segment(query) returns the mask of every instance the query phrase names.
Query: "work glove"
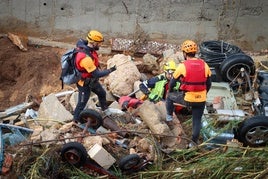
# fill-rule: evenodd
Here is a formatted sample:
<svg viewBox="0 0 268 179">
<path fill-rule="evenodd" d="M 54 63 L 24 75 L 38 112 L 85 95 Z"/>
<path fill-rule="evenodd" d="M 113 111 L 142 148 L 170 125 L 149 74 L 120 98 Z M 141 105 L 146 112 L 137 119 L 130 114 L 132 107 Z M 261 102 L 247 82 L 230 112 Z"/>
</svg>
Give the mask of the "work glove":
<svg viewBox="0 0 268 179">
<path fill-rule="evenodd" d="M 143 95 L 139 98 L 139 99 L 143 101 L 145 101 L 148 97 L 149 96 L 145 94 Z"/>
<path fill-rule="evenodd" d="M 110 73 L 116 70 L 117 68 L 115 64 L 114 66 L 109 69 L 110 71 Z"/>
</svg>

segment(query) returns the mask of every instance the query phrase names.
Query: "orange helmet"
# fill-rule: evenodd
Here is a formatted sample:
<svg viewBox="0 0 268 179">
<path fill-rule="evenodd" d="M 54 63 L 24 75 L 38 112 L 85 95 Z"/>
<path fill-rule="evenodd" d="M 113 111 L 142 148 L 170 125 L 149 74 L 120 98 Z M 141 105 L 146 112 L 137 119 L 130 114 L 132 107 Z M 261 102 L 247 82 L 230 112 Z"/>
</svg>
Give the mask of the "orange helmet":
<svg viewBox="0 0 268 179">
<path fill-rule="evenodd" d="M 181 46 L 181 50 L 184 52 L 189 53 L 195 53 L 197 52 L 197 48 L 198 48 L 196 43 L 194 41 L 190 40 L 187 40 L 183 42 Z"/>
<path fill-rule="evenodd" d="M 103 42 L 104 40 L 103 36 L 100 32 L 95 30 L 91 30 L 88 34 L 86 38 L 87 38 L 88 42 Z"/>
</svg>

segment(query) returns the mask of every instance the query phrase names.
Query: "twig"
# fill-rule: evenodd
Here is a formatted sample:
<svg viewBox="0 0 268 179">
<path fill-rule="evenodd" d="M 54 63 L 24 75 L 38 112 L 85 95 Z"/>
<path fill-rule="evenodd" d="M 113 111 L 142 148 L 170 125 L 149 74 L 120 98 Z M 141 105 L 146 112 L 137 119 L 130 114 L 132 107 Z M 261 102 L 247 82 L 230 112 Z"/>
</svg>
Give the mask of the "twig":
<svg viewBox="0 0 268 179">
<path fill-rule="evenodd" d="M 187 164 L 192 163 L 193 162 L 199 159 L 200 159 L 200 158 L 215 152 L 216 151 L 220 150 L 220 148 L 215 148 L 217 149 L 214 149 L 199 155 L 197 157 L 193 158 L 190 160 L 184 163 Z"/>
<path fill-rule="evenodd" d="M 268 67 L 261 62 L 259 60 L 260 66 L 261 66 L 267 70 L 268 70 Z"/>
<path fill-rule="evenodd" d="M 89 136 L 100 136 L 107 135 L 115 133 L 125 132 L 135 134 L 143 134 L 156 136 L 163 137 L 167 137 L 182 138 L 186 140 L 191 141 L 191 139 L 189 139 L 189 138 L 178 135 L 178 136 L 171 135 L 159 134 L 147 132 L 134 131 L 126 130 L 117 130 L 119 131 L 105 132 L 107 133 L 93 134 L 87 134 L 71 137 L 59 139 L 55 139 L 43 141 L 37 142 L 33 143 L 35 142 L 24 143 L 26 144 L 20 144 L 19 146 L 35 145 L 44 143 L 51 142 L 63 141 L 68 139 L 83 138 Z"/>
<path fill-rule="evenodd" d="M 266 169 L 262 171 L 255 177 L 254 178 L 254 179 L 258 179 L 265 178 L 266 175 L 267 177 L 268 172 L 268 168 L 266 168 Z"/>
</svg>

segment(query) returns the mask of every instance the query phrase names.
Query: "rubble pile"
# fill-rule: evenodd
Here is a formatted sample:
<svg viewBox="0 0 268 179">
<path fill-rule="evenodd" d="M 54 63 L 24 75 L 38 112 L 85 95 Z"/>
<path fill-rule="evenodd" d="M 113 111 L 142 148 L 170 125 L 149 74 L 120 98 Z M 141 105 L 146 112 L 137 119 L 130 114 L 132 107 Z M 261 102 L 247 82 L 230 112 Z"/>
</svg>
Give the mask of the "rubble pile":
<svg viewBox="0 0 268 179">
<path fill-rule="evenodd" d="M 191 118 L 190 114 L 174 116 L 173 126 L 165 124 L 165 102 L 153 103 L 143 98 L 137 106 L 123 109 L 119 99 L 123 96 L 140 100 L 143 94 L 139 89 L 139 84 L 148 78 L 146 72 L 151 72 L 153 76 L 161 73 L 162 65 L 172 58 L 177 64 L 181 61 L 182 54 L 176 53 L 166 44 L 149 42 L 143 50 L 139 49 L 138 52 L 144 54 L 142 61 L 136 61 L 134 57 L 124 54 L 116 54 L 101 64 L 107 68 L 117 65 L 117 70 L 101 80 L 106 90 L 109 104 L 109 114 L 102 111 L 99 106 L 97 97 L 93 92 L 85 108 L 80 115 L 81 121 L 88 119 L 94 122 L 87 130 L 83 122 L 76 123 L 72 121 L 74 109 L 77 103 L 78 93 L 75 87 L 69 86 L 62 90 L 57 90 L 38 98 L 28 95 L 23 103 L 5 109 L 0 112 L 0 118 L 2 122 L 0 126 L 1 145 L 0 164 L 2 177 L 13 178 L 70 178 L 74 177 L 87 178 L 101 177 L 112 178 L 123 178 L 127 175 L 131 178 L 168 178 L 172 177 L 187 178 L 205 178 L 209 176 L 213 178 L 225 176 L 229 178 L 243 177 L 247 178 L 267 176 L 266 148 L 257 149 L 245 148 L 237 141 L 230 141 L 226 144 L 208 151 L 206 148 L 208 144 L 200 144 L 197 148 L 186 149 L 191 133 Z M 211 99 L 210 106 L 212 110 L 224 108 L 228 105 L 226 96 L 222 97 L 217 93 L 215 98 Z M 117 39 L 113 44 L 113 48 L 118 50 L 128 48 L 134 42 Z M 12 34 L 8 35 L 21 50 L 27 51 L 28 47 Z M 155 54 L 164 56 L 159 58 L 144 50 L 152 47 Z M 240 105 L 249 108 L 244 101 Z M 123 42 L 124 46 L 115 48 Z M 19 93 L 14 92 L 13 99 Z M 210 133 L 218 135 L 214 130 Z M 235 101 L 229 105 L 235 105 Z M 229 114 L 223 114 L 225 118 Z M 29 38 L 23 40 L 34 40 Z M 0 97 L 5 96 L 0 93 Z M 260 161 L 257 165 L 255 161 Z"/>
<path fill-rule="evenodd" d="M 107 61 L 107 67 L 117 65 L 117 70 L 104 79 L 104 85 L 107 92 L 107 100 L 110 104 L 109 109 L 112 113 L 108 116 L 98 108 L 98 101 L 97 96 L 92 93 L 91 97 L 85 109 L 90 109 L 101 115 L 102 125 L 97 128 L 89 128 L 86 135 L 82 133 L 84 127 L 83 124 L 77 124 L 72 121 L 72 113 L 77 102 L 78 92 L 75 90 L 63 90 L 59 92 L 46 95 L 39 101 L 33 97 L 26 102 L 9 108 L 0 113 L 1 118 L 5 124 L 3 125 L 21 126 L 23 130 L 31 130 L 30 134 L 21 141 L 17 140 L 13 143 L 12 148 L 15 149 L 18 145 L 21 151 L 31 149 L 32 153 L 33 147 L 37 146 L 48 150 L 55 151 L 47 148 L 54 146 L 59 149 L 65 144 L 71 142 L 78 142 L 82 144 L 88 152 L 95 148 L 94 152 L 106 151 L 108 155 L 115 156 L 111 163 L 107 160 L 101 162 L 105 169 L 109 169 L 117 160 L 127 155 L 138 154 L 148 161 L 155 162 L 159 159 L 159 149 L 170 152 L 177 148 L 186 148 L 186 142 L 182 143 L 181 137 L 184 133 L 178 119 L 176 119 L 175 127 L 171 129 L 165 122 L 165 117 L 164 115 L 165 107 L 164 103 L 160 104 L 156 104 L 146 101 L 141 105 L 135 109 L 131 108 L 124 112 L 118 102 L 118 97 L 127 95 L 138 98 L 142 93 L 138 90 L 138 85 L 141 81 L 142 76 L 146 76 L 140 73 L 133 59 L 129 56 L 121 54 L 117 54 Z M 146 54 L 143 66 L 150 72 L 152 66 L 158 70 L 162 68 L 156 65 L 158 65 L 154 56 Z M 17 171 L 19 175 L 23 175 L 22 171 Z M 18 158 L 12 159 L 17 162 Z M 14 165 L 18 166 L 18 162 Z M 61 153 L 57 152 L 58 156 Z"/>
</svg>

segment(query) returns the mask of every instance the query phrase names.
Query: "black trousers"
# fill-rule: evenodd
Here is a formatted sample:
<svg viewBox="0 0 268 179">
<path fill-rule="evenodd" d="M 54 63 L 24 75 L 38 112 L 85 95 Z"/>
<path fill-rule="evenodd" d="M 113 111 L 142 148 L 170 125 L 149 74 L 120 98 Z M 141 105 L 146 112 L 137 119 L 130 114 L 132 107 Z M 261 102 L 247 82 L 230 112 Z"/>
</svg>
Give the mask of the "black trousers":
<svg viewBox="0 0 268 179">
<path fill-rule="evenodd" d="M 166 102 L 166 106 L 167 114 L 169 115 L 173 115 L 174 109 L 175 108 L 174 103 L 177 103 L 182 104 L 191 109 L 192 113 L 192 141 L 196 143 L 198 142 L 198 140 L 200 132 L 202 126 L 201 121 L 202 117 L 205 107 L 205 101 L 203 102 L 190 102 L 184 101 L 184 93 L 182 92 L 170 92 L 167 97 Z"/>
<path fill-rule="evenodd" d="M 99 81 L 95 81 L 94 83 L 87 83 L 82 87 L 79 85 L 77 85 L 79 91 L 78 98 L 78 102 L 76 107 L 74 111 L 74 120 L 78 120 L 79 116 L 79 115 L 81 112 L 85 107 L 89 99 L 92 90 L 98 97 L 99 102 L 102 110 L 104 110 L 108 108 L 106 100 L 106 92 L 103 88 Z"/>
</svg>

